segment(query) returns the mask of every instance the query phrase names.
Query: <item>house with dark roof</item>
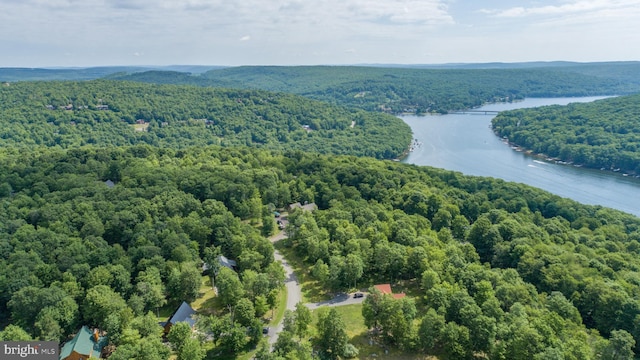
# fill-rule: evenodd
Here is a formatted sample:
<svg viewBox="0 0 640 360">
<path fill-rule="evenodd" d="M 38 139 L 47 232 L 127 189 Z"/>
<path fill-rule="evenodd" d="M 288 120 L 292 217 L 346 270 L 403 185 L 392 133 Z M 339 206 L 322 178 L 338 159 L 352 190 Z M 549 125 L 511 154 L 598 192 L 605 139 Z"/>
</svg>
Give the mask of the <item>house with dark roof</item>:
<svg viewBox="0 0 640 360">
<path fill-rule="evenodd" d="M 235 269 L 237 266 L 237 264 L 235 260 L 232 260 L 227 258 L 223 255 L 219 255 L 218 258 L 218 260 L 221 266 L 223 266 L 235 271 Z"/>
<path fill-rule="evenodd" d="M 190 327 L 194 326 L 196 320 L 195 317 L 196 311 L 187 303 L 183 301 L 176 311 L 172 314 L 168 321 L 163 325 L 164 329 L 164 333 L 167 334 L 169 331 L 172 325 L 178 322 L 184 322 L 188 323 Z"/>
<path fill-rule="evenodd" d="M 395 294 L 392 292 L 391 285 L 389 284 L 377 284 L 379 285 L 374 285 L 374 288 L 381 292 L 383 294 L 390 295 L 396 299 L 400 299 L 405 297 L 407 295 L 404 293 L 399 293 Z"/>
<path fill-rule="evenodd" d="M 103 347 L 107 344 L 107 336 L 100 336 L 98 330 L 91 331 L 87 326 L 83 326 L 75 336 L 64 344 L 60 352 L 60 360 L 83 360 L 91 358 L 100 358 Z"/>
</svg>

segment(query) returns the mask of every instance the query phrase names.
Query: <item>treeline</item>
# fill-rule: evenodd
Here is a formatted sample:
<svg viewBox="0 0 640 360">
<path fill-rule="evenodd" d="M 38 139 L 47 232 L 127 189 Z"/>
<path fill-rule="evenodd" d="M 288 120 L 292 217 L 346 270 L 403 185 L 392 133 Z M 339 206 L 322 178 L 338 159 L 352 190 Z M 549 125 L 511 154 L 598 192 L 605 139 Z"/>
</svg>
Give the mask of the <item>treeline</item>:
<svg viewBox="0 0 640 360">
<path fill-rule="evenodd" d="M 210 263 L 217 252 L 238 261 L 239 275 L 222 269 L 217 279 L 221 302 L 234 308 L 236 325 L 211 318 L 200 326 L 213 334 L 217 346 L 237 350 L 259 339 L 253 319 L 281 278 L 269 243 L 250 223 L 274 224 L 270 209 L 298 201 L 316 202 L 319 211 L 291 213 L 288 244 L 311 265 L 311 274 L 334 290 L 378 282 L 406 282 L 414 301 L 367 303 L 376 310 L 365 314 L 367 324 L 378 328 L 384 341 L 404 349 L 457 358 L 489 357 L 515 359 L 555 357 L 569 359 L 631 357 L 640 337 L 639 279 L 640 219 L 612 210 L 579 204 L 529 187 L 486 178 L 467 177 L 452 172 L 356 157 L 330 157 L 298 151 L 279 153 L 256 149 L 211 147 L 183 149 L 134 148 L 53 150 L 4 150 L 0 159 L 0 312 L 13 325 L 7 329 L 42 339 L 60 338 L 77 330 L 79 323 L 107 328 L 124 350 L 150 345 L 143 334 L 153 334 L 152 315 L 144 315 L 165 304 L 193 298 L 201 263 Z"/>
<path fill-rule="evenodd" d="M 639 91 L 638 82 L 626 81 L 616 77 L 618 66 L 608 64 L 605 68 L 592 74 L 585 74 L 570 66 L 564 67 L 481 69 L 431 69 L 340 66 L 313 66 L 291 67 L 265 66 L 246 66 L 213 70 L 197 76 L 186 74 L 163 72 L 158 71 L 113 77 L 119 79 L 155 83 L 185 83 L 201 86 L 228 87 L 288 92 L 323 101 L 371 111 L 380 111 L 394 113 L 412 112 L 417 113 L 445 113 L 449 111 L 476 107 L 488 102 L 509 101 L 530 97 L 580 96 L 616 94 L 626 94 Z"/>
<path fill-rule="evenodd" d="M 68 148 L 89 145 L 101 147 L 146 144 L 161 147 L 181 148 L 191 146 L 219 145 L 224 146 L 250 146 L 282 150 L 295 149 L 322 153 L 347 154 L 380 158 L 396 158 L 405 151 L 411 139 L 411 129 L 403 122 L 393 116 L 346 109 L 293 95 L 253 90 L 233 90 L 171 85 L 152 85 L 129 82 L 100 80 L 84 82 L 21 82 L 0 87 L 0 146 L 33 147 L 39 146 Z"/>
<path fill-rule="evenodd" d="M 508 138 L 510 142 L 531 150 L 566 162 L 570 162 L 592 168 L 612 170 L 633 174 L 640 174 L 640 95 L 632 95 L 600 100 L 592 103 L 572 104 L 565 106 L 549 106 L 531 109 L 525 109 L 502 112 L 492 120 L 492 126 L 497 135 Z"/>
</svg>

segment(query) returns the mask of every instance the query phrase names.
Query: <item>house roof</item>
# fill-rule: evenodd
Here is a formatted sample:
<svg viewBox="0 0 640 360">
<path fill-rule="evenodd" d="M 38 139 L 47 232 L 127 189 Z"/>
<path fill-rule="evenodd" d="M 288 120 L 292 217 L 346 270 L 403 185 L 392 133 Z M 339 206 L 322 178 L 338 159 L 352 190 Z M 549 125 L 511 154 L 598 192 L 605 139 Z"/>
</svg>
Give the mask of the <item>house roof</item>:
<svg viewBox="0 0 640 360">
<path fill-rule="evenodd" d="M 392 294 L 392 292 L 390 284 L 379 284 L 373 286 L 382 293 L 385 294 Z"/>
<path fill-rule="evenodd" d="M 218 260 L 222 266 L 224 266 L 230 268 L 236 267 L 237 265 L 236 261 L 228 259 L 223 255 L 219 255 L 218 258 Z"/>
<path fill-rule="evenodd" d="M 314 203 L 307 203 L 303 205 L 299 202 L 297 202 L 289 205 L 289 209 L 292 210 L 298 208 L 302 209 L 304 211 L 309 211 L 311 212 L 317 210 L 318 206 Z"/>
<path fill-rule="evenodd" d="M 179 322 L 187 322 L 192 328 L 195 323 L 195 320 L 193 316 L 196 312 L 190 305 L 183 301 L 179 308 L 177 309 L 169 319 L 167 323 L 172 324 Z"/>
<path fill-rule="evenodd" d="M 219 255 L 217 258 L 218 263 L 221 265 L 233 270 L 235 270 L 234 268 L 238 266 L 235 260 L 232 260 L 227 258 L 223 255 Z M 210 268 L 209 264 L 205 263 L 203 263 L 202 267 L 202 271 L 206 271 L 210 269 Z M 216 274 L 217 276 L 217 271 Z"/>
<path fill-rule="evenodd" d="M 82 355 L 99 357 L 102 349 L 107 343 L 107 339 L 105 336 L 99 337 L 96 343 L 93 332 L 86 326 L 83 326 L 75 336 L 73 339 L 65 343 L 60 352 L 60 359 L 64 359 L 71 355 L 74 351 Z"/>
<path fill-rule="evenodd" d="M 407 295 L 404 293 L 399 293 L 395 294 L 392 292 L 391 285 L 389 284 L 377 284 L 379 285 L 374 285 L 374 288 L 378 290 L 383 294 L 386 294 L 391 295 L 396 299 L 400 299 L 405 297 Z"/>
</svg>

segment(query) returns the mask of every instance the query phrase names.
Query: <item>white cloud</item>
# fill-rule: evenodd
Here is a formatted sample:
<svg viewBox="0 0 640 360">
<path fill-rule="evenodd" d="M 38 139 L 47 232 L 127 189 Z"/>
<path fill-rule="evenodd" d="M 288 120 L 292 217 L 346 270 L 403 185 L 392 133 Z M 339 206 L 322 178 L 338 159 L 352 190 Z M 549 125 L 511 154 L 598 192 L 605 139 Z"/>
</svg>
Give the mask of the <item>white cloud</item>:
<svg viewBox="0 0 640 360">
<path fill-rule="evenodd" d="M 381 19 L 387 19 L 392 23 L 414 23 L 412 22 L 435 24 L 452 22 L 452 18 L 447 11 L 447 6 L 443 1 L 399 0 L 374 1 L 360 0 L 348 0 L 344 1 L 338 1 L 332 5 L 342 10 L 340 11 L 346 11 L 348 17 L 354 17 L 363 20 L 373 21 Z"/>
<path fill-rule="evenodd" d="M 525 7 L 519 6 L 506 9 L 482 9 L 481 12 L 495 16 L 508 18 L 534 16 L 549 16 L 570 15 L 590 13 L 609 13 L 612 11 L 626 11 L 630 10 L 637 12 L 640 5 L 640 1 L 636 0 L 580 0 L 556 5 L 549 5 L 534 7 Z"/>
<path fill-rule="evenodd" d="M 517 2 L 517 6 L 499 6 L 510 3 L 505 0 L 494 0 L 478 3 L 456 0 L 107 0 L 1 0 L 0 23 L 0 66 L 89 65 L 131 64 L 131 60 L 146 64 L 200 63 L 205 64 L 282 64 L 393 63 L 431 63 L 435 62 L 544 60 L 549 58 L 587 61 L 596 56 L 608 56 L 613 59 L 640 59 L 640 49 L 629 45 L 640 30 L 640 0 L 541 0 Z"/>
</svg>

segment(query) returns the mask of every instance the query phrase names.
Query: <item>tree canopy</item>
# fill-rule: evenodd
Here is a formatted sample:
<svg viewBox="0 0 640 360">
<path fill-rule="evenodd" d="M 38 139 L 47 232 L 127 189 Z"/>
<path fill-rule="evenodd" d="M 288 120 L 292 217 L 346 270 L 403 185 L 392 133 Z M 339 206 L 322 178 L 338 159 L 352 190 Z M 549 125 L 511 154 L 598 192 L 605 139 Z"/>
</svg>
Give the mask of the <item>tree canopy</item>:
<svg viewBox="0 0 640 360">
<path fill-rule="evenodd" d="M 144 329 L 142 316 L 166 300 L 174 304 L 189 293 L 176 285 L 185 270 L 199 268 L 207 248 L 216 248 L 227 257 L 238 260 L 238 274 L 219 270 L 221 296 L 237 299 L 236 289 L 252 302 L 230 303 L 229 311 L 201 326 L 211 332 L 217 346 L 237 351 L 260 339 L 260 326 L 250 319 L 282 282 L 282 270 L 273 268 L 273 247 L 258 229 L 241 220 L 262 219 L 262 206 L 271 203 L 279 209 L 293 202 L 315 202 L 320 208 L 312 213 L 296 210 L 289 215 L 287 244 L 312 267 L 329 266 L 323 276 L 327 287 L 342 289 L 363 282 L 406 282 L 415 284 L 418 297 L 397 302 L 380 301 L 368 321 L 384 330 L 384 341 L 406 349 L 463 359 L 479 353 L 506 358 L 532 358 L 562 353 L 565 358 L 590 358 L 608 355 L 617 344 L 637 352 L 640 282 L 636 278 L 640 245 L 640 219 L 602 207 L 582 205 L 533 188 L 494 179 L 463 176 L 454 172 L 349 156 L 329 156 L 293 151 L 281 153 L 257 149 L 209 147 L 184 149 L 165 149 L 135 146 L 118 148 L 44 149 L 25 151 L 3 149 L 0 155 L 0 184 L 6 189 L 0 200 L 0 314 L 23 331 L 12 328 L 11 333 L 40 337 L 65 336 L 78 322 L 103 326 L 118 336 L 118 357 L 145 345 L 145 336 L 157 339 L 154 331 Z M 357 262 L 363 272 L 344 272 L 343 264 Z M 144 289 L 157 287 L 159 296 L 145 297 Z M 184 343 L 189 353 L 202 354 L 196 345 Z M 238 305 L 236 317 L 251 328 L 229 320 Z M 291 328 L 292 336 L 304 334 L 303 326 Z M 261 204 L 256 212 L 247 207 L 247 202 Z"/>
</svg>

